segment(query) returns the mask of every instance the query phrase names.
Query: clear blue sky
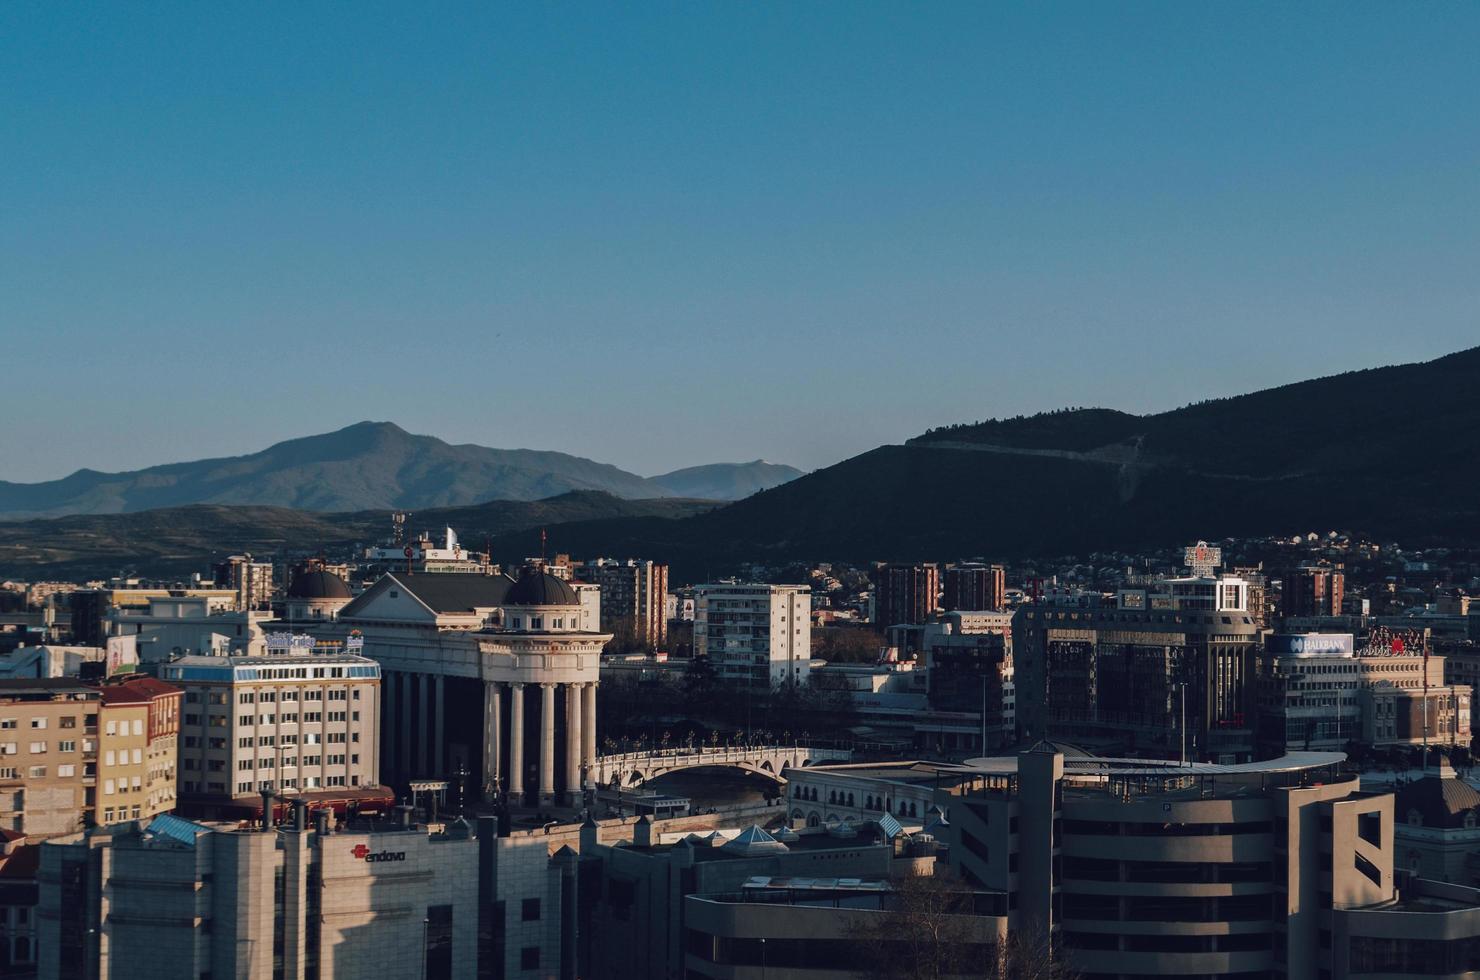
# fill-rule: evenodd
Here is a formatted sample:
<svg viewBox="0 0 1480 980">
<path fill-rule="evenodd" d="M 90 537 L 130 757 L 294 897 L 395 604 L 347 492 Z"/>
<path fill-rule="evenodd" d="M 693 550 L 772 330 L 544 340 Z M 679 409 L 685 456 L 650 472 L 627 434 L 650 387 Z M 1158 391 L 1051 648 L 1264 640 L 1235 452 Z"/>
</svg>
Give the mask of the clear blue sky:
<svg viewBox="0 0 1480 980">
<path fill-rule="evenodd" d="M 3 4 L 0 20 L 0 479 L 29 480 L 250 450 L 371 417 L 457 441 L 566 450 L 648 473 L 705 461 L 762 457 L 812 468 L 940 424 L 1077 404 L 1151 410 L 1352 368 L 1433 357 L 1480 340 L 1480 5 L 1455 3 L 804 3 L 403 5 Z"/>
</svg>

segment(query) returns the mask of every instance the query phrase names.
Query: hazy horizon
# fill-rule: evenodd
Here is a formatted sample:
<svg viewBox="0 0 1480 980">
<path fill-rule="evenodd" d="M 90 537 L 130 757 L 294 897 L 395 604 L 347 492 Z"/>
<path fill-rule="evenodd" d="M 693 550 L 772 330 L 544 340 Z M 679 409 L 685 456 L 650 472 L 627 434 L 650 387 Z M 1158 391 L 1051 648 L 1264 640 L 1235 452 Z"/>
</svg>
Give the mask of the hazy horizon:
<svg viewBox="0 0 1480 980">
<path fill-rule="evenodd" d="M 818 5 L 537 6 L 428 13 L 377 3 L 350 8 L 6 5 L 0 8 L 0 203 L 0 346 L 9 369 L 0 390 L 0 479 L 22 483 L 255 451 L 374 418 L 454 443 L 564 451 L 645 475 L 714 462 L 763 459 L 811 470 L 943 424 L 1090 404 L 1144 413 L 1350 370 L 1431 359 L 1479 343 L 1480 255 L 1480 7 L 1375 4 Z"/>
</svg>

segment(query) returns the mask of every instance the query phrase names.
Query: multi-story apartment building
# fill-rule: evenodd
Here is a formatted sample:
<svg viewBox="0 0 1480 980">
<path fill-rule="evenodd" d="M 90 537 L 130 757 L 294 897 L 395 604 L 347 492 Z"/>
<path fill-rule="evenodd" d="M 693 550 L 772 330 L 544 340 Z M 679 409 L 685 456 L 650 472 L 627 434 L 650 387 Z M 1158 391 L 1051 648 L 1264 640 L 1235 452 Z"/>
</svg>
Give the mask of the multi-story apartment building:
<svg viewBox="0 0 1480 980">
<path fill-rule="evenodd" d="M 0 830 L 16 831 L 31 837 L 48 837 L 74 832 L 93 823 L 94 816 L 101 697 L 98 690 L 68 678 L 11 679 L 0 683 Z"/>
<path fill-rule="evenodd" d="M 626 637 L 641 647 L 654 650 L 665 650 L 667 639 L 666 603 L 668 582 L 668 566 L 645 560 L 618 561 L 610 559 L 596 559 L 582 564 L 578 570 L 580 580 L 600 587 L 600 631 L 614 634 L 619 643 Z"/>
<path fill-rule="evenodd" d="M 243 610 L 268 609 L 274 591 L 272 562 L 254 561 L 251 554 L 231 556 L 213 567 L 214 584 L 229 589 L 237 596 L 237 608 Z"/>
<path fill-rule="evenodd" d="M 1356 649 L 1353 634 L 1309 633 L 1269 635 L 1259 690 L 1258 744 L 1260 753 L 1271 756 L 1302 749 L 1342 751 L 1352 741 L 1379 748 L 1423 745 L 1468 746 L 1470 742 L 1472 689 L 1466 684 L 1445 684 L 1445 658 L 1415 650 L 1394 650 L 1387 647 Z"/>
<path fill-rule="evenodd" d="M 380 667 L 372 660 L 348 654 L 306 654 L 250 657 L 186 656 L 159 666 L 162 679 L 184 690 L 179 739 L 179 811 L 204 816 L 240 812 L 261 790 L 292 791 L 307 794 L 377 787 L 379 775 Z"/>
<path fill-rule="evenodd" d="M 152 677 L 138 676 L 109 681 L 101 687 L 97 822 L 103 824 L 143 819 L 172 810 L 176 803 L 178 736 L 183 695 L 181 689 Z"/>
<path fill-rule="evenodd" d="M 765 689 L 778 684 L 804 684 L 808 681 L 811 659 L 810 587 L 802 585 L 773 585 L 754 583 L 716 583 L 697 587 L 694 638 L 695 657 L 707 657 L 721 678 Z"/>
<path fill-rule="evenodd" d="M 1122 590 L 1112 598 L 1073 592 L 1028 604 L 1015 611 L 1013 628 L 1016 705 L 1019 732 L 1028 738 L 1059 737 L 1121 754 L 1132 751 L 1176 758 L 1185 750 L 1189 757 L 1232 761 L 1252 758 L 1258 631 L 1248 610 L 1245 583 L 1234 575 L 1158 579 Z"/>
<path fill-rule="evenodd" d="M 1006 606 L 1006 592 L 1005 567 L 999 564 L 960 563 L 948 565 L 945 569 L 943 607 L 946 611 L 964 610 L 1003 610 Z"/>
<path fill-rule="evenodd" d="M 920 624 L 930 621 L 939 610 L 940 577 L 938 566 L 933 563 L 887 563 L 877 567 L 874 574 L 874 624 L 881 632 L 899 624 Z"/>
<path fill-rule="evenodd" d="M 1282 580 L 1281 612 L 1284 617 L 1335 617 L 1343 614 L 1344 583 L 1344 571 L 1325 563 L 1303 565 L 1286 571 Z"/>
</svg>

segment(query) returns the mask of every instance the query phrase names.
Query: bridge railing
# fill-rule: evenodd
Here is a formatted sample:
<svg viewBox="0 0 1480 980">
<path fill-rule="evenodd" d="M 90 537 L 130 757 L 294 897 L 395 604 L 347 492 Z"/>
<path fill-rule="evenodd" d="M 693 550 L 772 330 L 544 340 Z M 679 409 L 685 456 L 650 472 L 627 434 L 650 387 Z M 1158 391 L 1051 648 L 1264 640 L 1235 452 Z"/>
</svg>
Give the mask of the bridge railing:
<svg viewBox="0 0 1480 980">
<path fill-rule="evenodd" d="M 676 760 L 699 759 L 713 759 L 719 761 L 742 761 L 755 758 L 782 755 L 835 758 L 845 757 L 850 754 L 848 750 L 839 748 L 821 748 L 798 744 L 791 745 L 758 744 L 754 745 L 718 746 L 683 746 L 645 751 L 605 754 L 598 757 L 603 765 L 648 760 L 669 759 Z"/>
</svg>

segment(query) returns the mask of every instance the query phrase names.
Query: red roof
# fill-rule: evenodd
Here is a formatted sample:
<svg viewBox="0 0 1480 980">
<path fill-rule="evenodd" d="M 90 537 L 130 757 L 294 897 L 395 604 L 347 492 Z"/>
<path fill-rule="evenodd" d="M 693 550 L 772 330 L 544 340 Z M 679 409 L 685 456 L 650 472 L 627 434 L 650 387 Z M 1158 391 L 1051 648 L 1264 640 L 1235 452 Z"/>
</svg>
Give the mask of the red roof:
<svg viewBox="0 0 1480 980">
<path fill-rule="evenodd" d="M 28 880 L 37 878 L 41 853 L 40 841 L 35 843 L 18 845 L 9 856 L 0 857 L 0 879 L 17 879 Z"/>
<path fill-rule="evenodd" d="M 100 688 L 103 704 L 116 704 L 147 703 L 161 696 L 181 693 L 179 688 L 152 677 L 145 676 L 103 684 Z"/>
</svg>

